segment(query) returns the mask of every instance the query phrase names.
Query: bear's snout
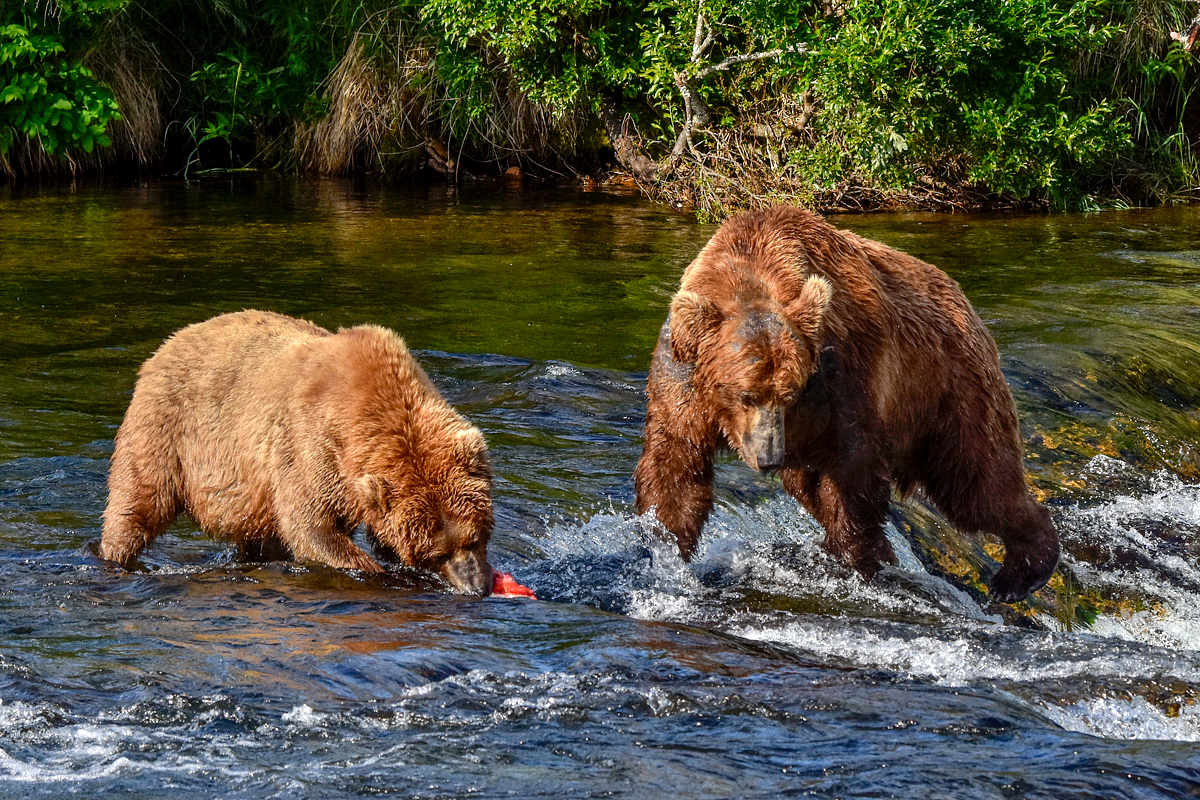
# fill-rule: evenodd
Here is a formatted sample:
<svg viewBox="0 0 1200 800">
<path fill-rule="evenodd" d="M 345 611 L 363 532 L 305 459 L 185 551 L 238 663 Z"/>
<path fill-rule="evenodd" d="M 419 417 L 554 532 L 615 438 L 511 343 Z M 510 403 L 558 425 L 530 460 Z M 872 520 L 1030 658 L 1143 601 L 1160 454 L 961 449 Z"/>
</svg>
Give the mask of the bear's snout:
<svg viewBox="0 0 1200 800">
<path fill-rule="evenodd" d="M 776 407 L 754 407 L 750 413 L 750 423 L 743 437 L 744 456 L 750 465 L 761 472 L 771 472 L 779 469 L 783 466 L 785 457 L 784 409 L 781 405 Z"/>
<path fill-rule="evenodd" d="M 440 570 L 441 575 L 457 593 L 483 598 L 492 592 L 494 579 L 493 570 L 486 558 L 485 551 L 461 550 L 444 562 Z"/>
</svg>

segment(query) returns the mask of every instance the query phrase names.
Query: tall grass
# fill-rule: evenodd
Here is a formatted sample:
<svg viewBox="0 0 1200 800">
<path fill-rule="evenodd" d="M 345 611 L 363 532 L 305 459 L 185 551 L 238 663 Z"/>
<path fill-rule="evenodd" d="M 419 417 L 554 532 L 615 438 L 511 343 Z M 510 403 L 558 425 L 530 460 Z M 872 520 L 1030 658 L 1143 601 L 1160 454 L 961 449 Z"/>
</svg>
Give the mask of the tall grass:
<svg viewBox="0 0 1200 800">
<path fill-rule="evenodd" d="M 502 59 L 491 49 L 452 54 L 452 49 L 438 37 L 436 29 L 411 9 L 388 6 L 367 14 L 351 38 L 346 50 L 321 88 L 327 111 L 323 117 L 296 126 L 295 151 L 303 168 L 330 175 L 373 169 L 389 173 L 420 168 L 433 160 L 447 173 L 461 175 L 467 169 L 497 174 L 512 166 L 536 164 L 548 172 L 561 167 L 579 152 L 587 120 L 583 114 L 562 114 L 534 100 L 517 85 Z"/>
<path fill-rule="evenodd" d="M 428 124 L 428 104 L 422 87 L 429 84 L 434 70 L 435 50 L 418 37 L 406 36 L 402 26 L 396 25 L 390 35 L 385 36 L 378 30 L 357 32 L 324 87 L 329 111 L 315 122 L 299 123 L 294 148 L 304 169 L 326 174 L 343 174 L 385 166 L 391 160 L 418 161 L 424 146 L 422 132 Z M 380 46 L 383 41 L 394 43 L 394 49 Z"/>
<path fill-rule="evenodd" d="M 164 149 L 163 132 L 166 122 L 164 107 L 164 82 L 168 77 L 155 45 L 147 40 L 143 32 L 126 24 L 122 15 L 116 15 L 104 21 L 98 28 L 96 39 L 84 56 L 83 61 L 98 79 L 111 88 L 121 113 L 120 118 L 110 123 L 107 130 L 112 143 L 112 148 L 94 151 L 93 156 L 99 166 L 123 166 L 138 169 L 152 169 L 161 163 Z"/>
</svg>

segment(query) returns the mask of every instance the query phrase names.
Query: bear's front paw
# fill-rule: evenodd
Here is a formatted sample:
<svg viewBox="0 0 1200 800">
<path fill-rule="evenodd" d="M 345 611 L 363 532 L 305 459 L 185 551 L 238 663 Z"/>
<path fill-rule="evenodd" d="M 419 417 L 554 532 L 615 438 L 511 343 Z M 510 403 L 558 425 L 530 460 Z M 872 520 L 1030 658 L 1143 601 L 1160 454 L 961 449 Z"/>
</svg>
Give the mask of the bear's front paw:
<svg viewBox="0 0 1200 800">
<path fill-rule="evenodd" d="M 870 582 L 885 565 L 895 565 L 897 561 L 894 551 L 887 539 L 881 532 L 878 536 L 856 540 L 846 559 L 865 581 Z"/>
<path fill-rule="evenodd" d="M 1047 583 L 1057 565 L 1057 558 L 1051 564 L 1033 565 L 1026 560 L 1010 556 L 992 579 L 988 593 L 994 601 L 1005 603 L 1014 603 L 1020 601 Z"/>
</svg>

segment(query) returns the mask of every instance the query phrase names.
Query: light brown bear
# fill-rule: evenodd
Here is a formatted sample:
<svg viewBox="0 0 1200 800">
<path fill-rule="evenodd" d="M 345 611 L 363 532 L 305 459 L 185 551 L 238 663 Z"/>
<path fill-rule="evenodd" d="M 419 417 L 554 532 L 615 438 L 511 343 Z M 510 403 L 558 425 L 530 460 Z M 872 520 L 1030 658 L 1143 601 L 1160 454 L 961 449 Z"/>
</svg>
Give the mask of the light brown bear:
<svg viewBox="0 0 1200 800">
<path fill-rule="evenodd" d="M 381 565 L 351 540 L 356 525 L 364 522 L 378 547 L 412 566 L 438 574 L 458 593 L 488 595 L 494 582 L 486 551 L 493 523 L 486 444 L 480 432 L 448 405 L 397 335 L 377 326 L 360 326 L 333 333 L 308 322 L 268 312 L 246 311 L 224 315 L 178 330 L 141 368 L 132 400 L 115 440 L 100 557 L 127 567 L 183 510 L 207 533 L 237 542 L 244 552 L 282 556 L 367 572 L 383 572 Z"/>
<path fill-rule="evenodd" d="M 1045 584 L 1057 565 L 1060 544 L 1047 512 L 1028 492 L 1014 401 L 1003 378 L 995 343 L 956 283 L 936 267 L 872 241 L 837 230 L 815 215 L 789 206 L 739 214 L 725 223 L 684 273 L 656 346 L 649 378 L 644 448 L 635 472 L 637 509 L 651 511 L 678 543 L 681 556 L 690 560 L 713 503 L 713 452 L 727 446 L 758 471 L 779 473 L 783 485 L 826 529 L 825 547 L 868 579 L 895 556 L 883 530 L 892 485 L 905 495 L 918 486 L 948 519 L 963 532 L 996 534 L 1006 547 L 1004 564 L 991 581 L 992 597 L 1013 603 Z"/>
</svg>

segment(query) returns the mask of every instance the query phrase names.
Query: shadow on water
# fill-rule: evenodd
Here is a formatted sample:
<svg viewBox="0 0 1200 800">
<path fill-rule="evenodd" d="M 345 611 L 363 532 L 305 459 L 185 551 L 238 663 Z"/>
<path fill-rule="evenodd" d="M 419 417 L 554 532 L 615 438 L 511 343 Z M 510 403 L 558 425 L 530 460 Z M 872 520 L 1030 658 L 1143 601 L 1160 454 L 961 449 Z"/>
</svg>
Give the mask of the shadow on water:
<svg viewBox="0 0 1200 800">
<path fill-rule="evenodd" d="M 1068 217 L 972 217 L 917 214 L 838 219 L 838 223 L 939 264 L 961 283 L 995 336 L 1021 412 L 1030 476 L 1062 531 L 1066 554 L 1056 581 L 1018 609 L 990 605 L 979 587 L 1000 552 L 959 536 L 918 499 L 896 504 L 888 531 L 901 561 L 868 585 L 823 553 L 820 529 L 777 486 L 730 459 L 718 465 L 718 505 L 693 564 L 643 536 L 631 509 L 648 356 L 679 272 L 713 230 L 625 196 L 566 191 L 402 190 L 349 182 L 243 179 L 0 194 L 0 728 L 0 795 L 159 797 L 164 789 L 214 797 L 681 797 L 1193 797 L 1200 782 L 1200 460 L 1199 211 L 1187 208 Z M 155 543 L 132 573 L 106 568 L 94 557 L 110 446 L 140 364 L 171 331 L 219 312 L 264 307 L 334 327 L 372 321 L 401 331 L 444 394 L 487 434 L 496 475 L 493 562 L 536 590 L 542 600 L 463 600 L 411 570 L 371 578 L 298 564 L 247 564 L 182 521 Z"/>
</svg>

